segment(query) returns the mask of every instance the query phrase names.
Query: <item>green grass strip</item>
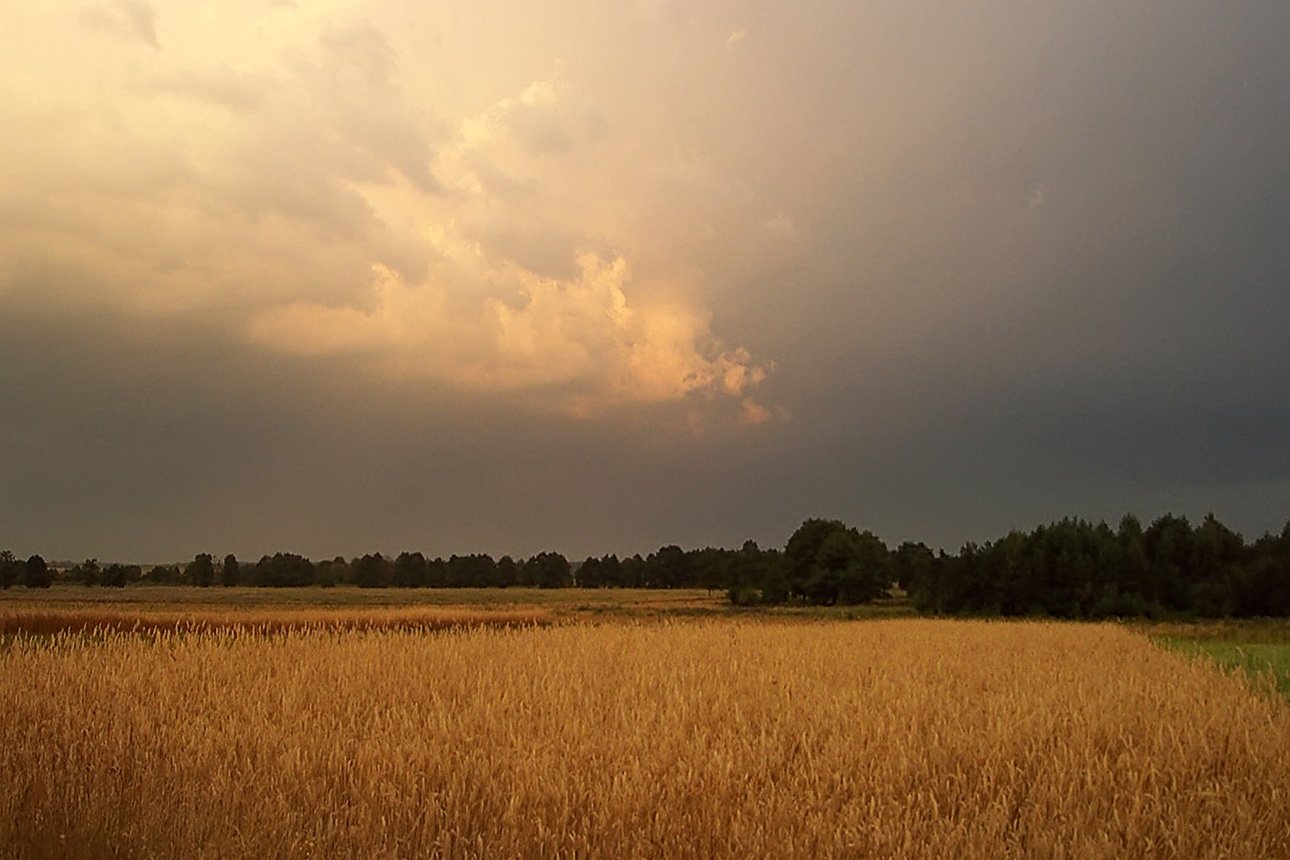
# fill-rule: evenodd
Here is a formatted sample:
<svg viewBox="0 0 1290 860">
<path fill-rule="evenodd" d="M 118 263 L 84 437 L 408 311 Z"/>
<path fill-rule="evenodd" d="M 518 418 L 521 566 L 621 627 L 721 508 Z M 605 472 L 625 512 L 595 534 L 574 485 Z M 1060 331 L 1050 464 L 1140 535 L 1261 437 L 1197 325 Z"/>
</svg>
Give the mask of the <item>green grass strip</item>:
<svg viewBox="0 0 1290 860">
<path fill-rule="evenodd" d="M 1290 699 L 1290 643 L 1267 643 L 1219 640 L 1205 640 L 1168 636 L 1154 637 L 1157 643 L 1190 656 L 1207 658 L 1228 671 L 1244 671 L 1255 683 L 1270 680 L 1276 691 Z"/>
</svg>

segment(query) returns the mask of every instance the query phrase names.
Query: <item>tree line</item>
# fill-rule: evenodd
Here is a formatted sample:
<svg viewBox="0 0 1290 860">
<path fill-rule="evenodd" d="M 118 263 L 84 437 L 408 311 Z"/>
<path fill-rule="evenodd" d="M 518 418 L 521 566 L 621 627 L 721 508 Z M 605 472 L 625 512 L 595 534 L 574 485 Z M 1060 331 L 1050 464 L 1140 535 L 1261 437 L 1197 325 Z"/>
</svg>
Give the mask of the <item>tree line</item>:
<svg viewBox="0 0 1290 860">
<path fill-rule="evenodd" d="M 200 586 L 459 588 L 473 587 L 698 588 L 723 590 L 738 605 L 853 605 L 906 593 L 915 608 L 927 614 L 1029 616 L 1076 618 L 1191 615 L 1207 617 L 1290 616 L 1290 522 L 1282 532 L 1249 542 L 1210 515 L 1194 526 L 1186 518 L 1168 514 L 1146 526 L 1129 514 L 1116 527 L 1069 518 L 980 544 L 969 542 L 953 555 L 908 541 L 892 549 L 874 534 L 831 519 L 807 519 L 781 549 L 763 549 L 751 540 L 738 549 L 709 548 L 686 550 L 671 544 L 647 555 L 589 557 L 572 563 L 558 552 L 544 552 L 522 559 L 475 554 L 430 558 L 419 552 L 316 560 L 281 552 L 252 562 L 202 553 L 186 564 L 142 566 L 98 563 L 94 558 L 58 571 L 36 555 L 24 561 L 0 552 L 0 586 L 49 587 L 56 579 L 112 588 L 139 582 Z"/>
<path fill-rule="evenodd" d="M 1016 531 L 987 544 L 968 543 L 955 556 L 935 555 L 920 545 L 903 545 L 897 551 L 897 579 L 923 612 L 949 614 L 1042 615 L 1067 618 L 1192 615 L 1204 617 L 1290 616 L 1290 522 L 1279 536 L 1265 535 L 1249 543 L 1210 514 L 1193 527 L 1184 516 L 1164 515 L 1145 528 L 1137 518 L 1127 514 L 1116 527 L 1068 518 L 1025 533 Z"/>
<path fill-rule="evenodd" d="M 419 552 L 404 552 L 394 557 L 374 553 L 348 559 L 340 557 L 315 561 L 293 553 L 266 555 L 254 562 L 241 561 L 231 554 L 220 559 L 209 553 L 198 554 L 188 563 L 144 566 L 129 564 L 101 564 L 95 559 L 56 569 L 37 555 L 23 562 L 10 552 L 0 553 L 0 586 L 50 587 L 55 581 L 119 588 L 134 583 L 189 585 L 201 587 L 235 586 L 288 587 L 349 585 L 364 588 L 590 587 L 669 588 L 723 588 L 739 553 L 711 549 L 687 552 L 670 545 L 644 557 L 638 554 L 620 559 L 616 554 L 589 558 L 573 564 L 559 552 L 544 552 L 518 560 L 506 555 L 498 559 L 483 553 L 430 558 Z"/>
<path fill-rule="evenodd" d="M 1167 514 L 1144 527 L 1135 516 L 1125 515 L 1116 528 L 1069 517 L 1025 532 L 1014 530 L 998 540 L 981 544 L 969 542 L 956 553 L 934 552 L 923 543 L 905 542 L 890 550 L 874 535 L 831 520 L 808 520 L 790 539 L 779 564 L 766 569 L 761 576 L 732 585 L 731 595 L 734 602 L 754 604 L 841 604 L 865 602 L 891 593 L 893 588 L 907 594 L 914 607 L 925 614 L 1096 619 L 1116 617 L 1225 617 L 1290 616 L 1290 522 L 1278 537 L 1268 534 L 1250 543 L 1210 515 L 1194 526 L 1184 517 Z"/>
</svg>

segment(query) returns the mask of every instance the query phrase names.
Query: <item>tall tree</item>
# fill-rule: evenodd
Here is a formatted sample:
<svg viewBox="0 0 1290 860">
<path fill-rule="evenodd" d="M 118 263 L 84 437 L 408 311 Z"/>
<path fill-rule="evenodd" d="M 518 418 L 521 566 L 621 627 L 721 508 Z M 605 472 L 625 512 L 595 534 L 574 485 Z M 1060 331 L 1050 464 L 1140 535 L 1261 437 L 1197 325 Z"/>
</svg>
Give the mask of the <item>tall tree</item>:
<svg viewBox="0 0 1290 860">
<path fill-rule="evenodd" d="M 52 584 L 52 572 L 45 560 L 38 554 L 28 558 L 25 564 L 25 585 L 29 588 L 50 588 Z"/>
<path fill-rule="evenodd" d="M 572 586 L 571 566 L 563 554 L 551 552 L 542 552 L 524 562 L 523 571 L 526 580 L 539 588 L 558 588 Z"/>
<path fill-rule="evenodd" d="M 229 553 L 224 558 L 221 566 L 220 581 L 222 586 L 227 587 L 233 587 L 238 585 L 240 581 L 240 566 L 235 554 Z"/>
<path fill-rule="evenodd" d="M 208 587 L 212 585 L 215 573 L 212 555 L 206 553 L 202 553 L 195 556 L 193 561 L 188 564 L 185 569 L 185 576 L 191 584 L 201 587 Z"/>
<path fill-rule="evenodd" d="M 893 581 L 889 553 L 884 543 L 869 531 L 862 533 L 837 520 L 807 519 L 791 536 L 785 549 L 789 580 L 788 585 L 790 596 L 797 596 L 811 603 L 829 604 L 841 602 L 850 604 L 870 601 L 884 595 Z"/>
<path fill-rule="evenodd" d="M 0 552 L 0 588 L 8 589 L 17 583 L 21 577 L 23 564 L 16 559 L 12 551 L 6 550 Z"/>
<path fill-rule="evenodd" d="M 354 582 L 361 588 L 369 588 L 388 587 L 392 579 L 391 565 L 380 553 L 364 555 L 354 561 L 352 566 Z"/>
<path fill-rule="evenodd" d="M 99 585 L 102 581 L 102 570 L 97 560 L 92 558 L 73 567 L 69 574 L 70 579 L 81 583 L 87 586 Z"/>
<path fill-rule="evenodd" d="M 428 583 L 428 564 L 422 552 L 403 552 L 396 559 L 393 566 L 393 584 L 397 587 L 404 588 L 425 587 Z"/>
</svg>

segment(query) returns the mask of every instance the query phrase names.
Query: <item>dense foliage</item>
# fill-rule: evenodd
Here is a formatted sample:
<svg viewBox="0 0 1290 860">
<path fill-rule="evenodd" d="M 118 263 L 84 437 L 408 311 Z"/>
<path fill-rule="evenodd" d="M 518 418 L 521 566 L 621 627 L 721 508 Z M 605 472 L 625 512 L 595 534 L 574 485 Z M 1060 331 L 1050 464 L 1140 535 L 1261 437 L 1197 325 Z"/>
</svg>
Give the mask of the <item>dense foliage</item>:
<svg viewBox="0 0 1290 860">
<path fill-rule="evenodd" d="M 1145 528 L 1132 516 L 1124 517 L 1117 528 L 1070 519 L 1042 526 L 1029 533 L 1013 532 L 991 544 L 968 544 L 956 555 L 931 558 L 923 547 L 901 548 L 914 561 L 899 568 L 901 581 L 921 611 L 955 614 L 1043 615 L 1069 618 L 1185 614 L 1209 617 L 1290 616 L 1290 526 L 1278 537 L 1267 535 L 1249 544 L 1211 515 L 1194 527 L 1184 518 L 1166 514 Z"/>
<path fill-rule="evenodd" d="M 783 550 L 764 550 L 750 540 L 737 550 L 712 548 L 686 550 L 671 544 L 647 555 L 590 557 L 575 564 L 556 552 L 543 552 L 526 559 L 475 554 L 430 559 L 420 552 L 315 560 L 284 552 L 249 562 L 202 553 L 185 565 L 101 565 L 93 559 L 71 566 L 48 565 L 39 555 L 23 561 L 8 552 L 0 553 L 0 586 L 47 587 L 56 579 L 92 585 L 122 587 L 132 582 L 275 587 L 352 585 L 364 588 L 486 587 L 699 588 L 726 590 L 734 603 L 745 605 L 850 605 L 887 597 L 897 585 L 924 613 L 1085 618 L 1180 615 L 1249 617 L 1290 615 L 1290 524 L 1280 536 L 1265 535 L 1250 544 L 1211 515 L 1193 527 L 1184 516 L 1164 515 L 1145 528 L 1134 516 L 1124 516 L 1117 528 L 1070 518 L 983 544 L 968 543 L 953 555 L 907 541 L 891 551 L 879 537 L 836 520 L 808 519 L 793 533 Z"/>
</svg>

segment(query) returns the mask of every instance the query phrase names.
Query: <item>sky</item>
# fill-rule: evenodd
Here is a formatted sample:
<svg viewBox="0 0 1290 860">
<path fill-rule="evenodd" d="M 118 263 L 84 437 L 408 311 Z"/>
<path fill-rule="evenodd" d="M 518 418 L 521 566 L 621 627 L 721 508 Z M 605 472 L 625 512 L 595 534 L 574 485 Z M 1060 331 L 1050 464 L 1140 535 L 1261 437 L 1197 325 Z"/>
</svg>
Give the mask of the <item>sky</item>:
<svg viewBox="0 0 1290 860">
<path fill-rule="evenodd" d="M 461 0 L 51 0 L 0 4 L 0 547 L 55 558 L 164 562 L 210 553 L 352 555 L 368 552 L 631 554 L 663 546 L 780 546 L 806 517 L 837 517 L 895 543 L 911 539 L 950 549 L 1058 518 L 1213 514 L 1248 537 L 1280 530 L 1290 513 L 1290 14 L 1284 0 L 983 0 L 969 4 L 874 0 Z"/>
</svg>

